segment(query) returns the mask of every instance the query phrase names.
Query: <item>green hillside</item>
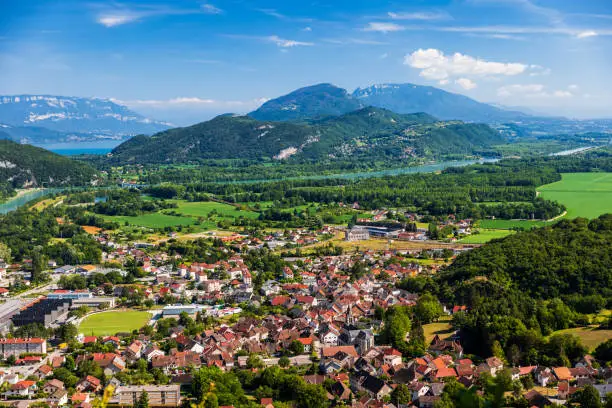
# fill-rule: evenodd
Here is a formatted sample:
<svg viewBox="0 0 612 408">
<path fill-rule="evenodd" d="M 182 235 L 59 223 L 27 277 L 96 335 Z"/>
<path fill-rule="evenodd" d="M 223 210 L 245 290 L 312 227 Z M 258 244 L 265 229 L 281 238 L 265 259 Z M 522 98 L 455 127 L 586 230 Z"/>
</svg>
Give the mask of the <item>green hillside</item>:
<svg viewBox="0 0 612 408">
<path fill-rule="evenodd" d="M 84 185 L 89 183 L 95 175 L 94 169 L 87 165 L 34 146 L 20 144 L 7 140 L 0 140 L 0 184 L 6 189 L 36 186 L 45 186 L 43 187 L 74 185 Z"/>
<path fill-rule="evenodd" d="M 151 137 L 138 136 L 117 147 L 112 153 L 111 162 L 120 164 L 139 163 L 176 163 L 193 162 L 202 159 L 263 159 L 318 160 L 324 158 L 342 158 L 397 159 L 413 157 L 435 158 L 445 155 L 467 155 L 491 149 L 493 145 L 503 143 L 503 139 L 497 132 L 483 124 L 467 124 L 458 121 L 444 122 L 424 113 L 402 115 L 384 109 L 368 107 L 336 117 L 329 117 L 309 123 L 283 122 L 262 122 L 247 116 L 236 116 L 224 115 L 190 127 L 173 129 L 159 133 Z"/>
</svg>

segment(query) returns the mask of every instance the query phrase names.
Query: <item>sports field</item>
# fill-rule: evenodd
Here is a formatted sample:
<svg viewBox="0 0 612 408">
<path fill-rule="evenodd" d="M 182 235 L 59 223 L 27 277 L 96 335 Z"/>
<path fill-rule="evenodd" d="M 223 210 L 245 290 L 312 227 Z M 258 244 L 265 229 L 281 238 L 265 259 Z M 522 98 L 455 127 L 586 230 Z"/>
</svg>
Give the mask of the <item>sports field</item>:
<svg viewBox="0 0 612 408">
<path fill-rule="evenodd" d="M 79 327 L 79 333 L 82 333 L 86 336 L 114 335 L 120 332 L 127 332 L 131 333 L 134 329 L 139 329 L 147 324 L 151 317 L 151 314 L 147 312 L 133 311 L 125 310 L 127 311 L 112 311 L 94 314 L 85 318 Z"/>
<path fill-rule="evenodd" d="M 557 201 L 563 204 L 567 207 L 567 213 L 566 218 L 574 218 L 578 217 L 595 218 L 604 213 L 612 213 L 612 173 L 568 173 L 562 175 L 561 181 L 539 187 L 540 196 L 548 200 Z"/>
</svg>

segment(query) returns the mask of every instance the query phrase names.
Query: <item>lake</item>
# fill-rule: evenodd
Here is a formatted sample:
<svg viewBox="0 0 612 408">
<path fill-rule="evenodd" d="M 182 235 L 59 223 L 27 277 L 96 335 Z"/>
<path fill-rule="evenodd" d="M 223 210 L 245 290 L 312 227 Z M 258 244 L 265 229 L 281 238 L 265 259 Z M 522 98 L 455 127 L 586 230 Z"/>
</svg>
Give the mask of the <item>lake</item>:
<svg viewBox="0 0 612 408">
<path fill-rule="evenodd" d="M 38 146 L 58 154 L 66 156 L 72 156 L 85 154 L 94 155 L 104 155 L 111 152 L 113 148 L 123 142 L 119 140 L 109 140 L 111 141 L 89 142 L 67 143 L 56 143 L 39 145 Z"/>
</svg>

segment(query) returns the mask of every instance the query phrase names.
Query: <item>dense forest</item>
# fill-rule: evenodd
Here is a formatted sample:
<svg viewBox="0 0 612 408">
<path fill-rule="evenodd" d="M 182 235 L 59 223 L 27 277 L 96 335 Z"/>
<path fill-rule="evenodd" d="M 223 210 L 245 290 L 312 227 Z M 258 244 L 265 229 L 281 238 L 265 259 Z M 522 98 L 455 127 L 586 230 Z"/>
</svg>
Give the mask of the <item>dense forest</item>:
<svg viewBox="0 0 612 408">
<path fill-rule="evenodd" d="M 37 147 L 19 144 L 8 140 L 0 140 L 0 198 L 10 196 L 15 188 L 38 186 L 50 187 L 63 186 L 80 186 L 90 184 L 94 177 L 96 171 L 88 165 L 53 153 Z"/>
<path fill-rule="evenodd" d="M 399 286 L 409 291 L 434 293 L 446 304 L 467 305 L 468 313 L 459 312 L 453 315 L 453 326 L 458 330 L 467 353 L 492 354 L 506 359 L 513 364 L 567 365 L 574 362 L 587 351 L 576 338 L 568 335 L 549 335 L 555 331 L 589 323 L 589 314 L 596 313 L 612 304 L 612 235 L 612 215 L 607 214 L 591 221 L 585 219 L 563 220 L 554 226 L 522 232 L 501 240 L 495 240 L 481 247 L 459 255 L 454 262 L 433 278 L 412 278 L 401 282 Z"/>
</svg>

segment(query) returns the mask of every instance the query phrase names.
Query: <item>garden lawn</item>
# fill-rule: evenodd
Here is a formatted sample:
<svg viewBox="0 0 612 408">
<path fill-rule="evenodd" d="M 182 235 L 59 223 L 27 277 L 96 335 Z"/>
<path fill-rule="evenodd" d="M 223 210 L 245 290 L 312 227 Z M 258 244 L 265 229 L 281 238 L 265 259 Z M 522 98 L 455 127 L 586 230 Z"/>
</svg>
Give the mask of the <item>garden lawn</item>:
<svg viewBox="0 0 612 408">
<path fill-rule="evenodd" d="M 567 173 L 562 175 L 562 180 L 557 182 L 545 185 L 538 188 L 541 197 L 552 201 L 556 201 L 565 205 L 567 209 L 567 213 L 566 218 L 574 218 L 578 217 L 595 218 L 604 213 L 612 213 L 612 173 Z"/>
<path fill-rule="evenodd" d="M 79 333 L 82 333 L 86 336 L 92 336 L 114 335 L 120 332 L 127 332 L 131 333 L 134 329 L 139 329 L 146 325 L 151 318 L 151 314 L 146 312 L 126 310 L 124 311 L 112 311 L 93 314 L 86 317 L 79 326 Z"/>
<path fill-rule="evenodd" d="M 430 344 L 436 334 L 443 340 L 448 339 L 452 335 L 453 331 L 452 327 L 450 323 L 452 319 L 448 316 L 440 317 L 440 321 L 423 325 L 423 327 L 425 338 L 425 344 Z"/>
</svg>

